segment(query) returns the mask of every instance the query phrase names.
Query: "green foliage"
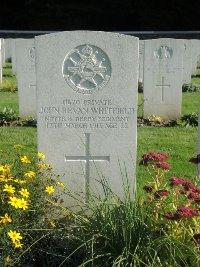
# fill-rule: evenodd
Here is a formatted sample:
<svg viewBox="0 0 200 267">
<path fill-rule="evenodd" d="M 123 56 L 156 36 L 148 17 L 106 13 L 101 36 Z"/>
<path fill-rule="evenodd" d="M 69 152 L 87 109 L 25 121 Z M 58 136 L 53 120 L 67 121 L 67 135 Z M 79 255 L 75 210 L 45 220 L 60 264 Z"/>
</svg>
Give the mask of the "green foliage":
<svg viewBox="0 0 200 267">
<path fill-rule="evenodd" d="M 187 84 L 183 84 L 182 88 L 182 92 L 200 92 L 200 85 L 196 85 L 191 83 Z"/>
<path fill-rule="evenodd" d="M 3 79 L 3 81 L 1 85 L 0 86 L 0 91 L 5 92 L 13 92 L 17 91 L 17 85 L 15 80 L 11 79 Z"/>
<path fill-rule="evenodd" d="M 18 117 L 16 113 L 12 108 L 6 107 L 1 111 L 0 112 L 0 122 L 7 122 L 15 120 L 19 119 L 18 118 Z"/>
<path fill-rule="evenodd" d="M 198 125 L 198 114 L 194 112 L 193 113 L 182 116 L 182 117 L 175 120 L 173 120 L 169 122 L 169 126 L 178 126 L 189 127 L 187 126 L 197 127 Z"/>
</svg>

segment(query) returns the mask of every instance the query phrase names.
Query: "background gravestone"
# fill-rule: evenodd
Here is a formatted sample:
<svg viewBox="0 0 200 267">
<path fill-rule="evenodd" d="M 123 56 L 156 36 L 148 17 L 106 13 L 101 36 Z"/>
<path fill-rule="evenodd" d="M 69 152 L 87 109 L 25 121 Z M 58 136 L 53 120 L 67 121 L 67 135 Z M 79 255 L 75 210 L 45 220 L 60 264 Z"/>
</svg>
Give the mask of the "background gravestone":
<svg viewBox="0 0 200 267">
<path fill-rule="evenodd" d="M 198 125 L 198 147 L 197 154 L 200 155 L 200 102 L 199 105 L 199 110 Z M 200 179 L 200 162 L 198 165 L 198 173 Z"/>
<path fill-rule="evenodd" d="M 1 42 L 1 53 L 2 63 L 2 67 L 5 67 L 6 66 L 5 55 L 5 41 L 2 37 Z"/>
<path fill-rule="evenodd" d="M 113 191 L 121 197 L 123 193 L 122 180 L 119 163 L 124 173 L 124 163 L 130 184 L 133 187 L 135 176 L 136 150 L 137 98 L 138 64 L 138 38 L 113 33 L 82 31 L 56 33 L 35 37 L 36 55 L 37 96 L 38 110 L 38 149 L 47 155 L 47 160 L 60 175 L 65 174 L 63 181 L 73 190 L 83 193 L 84 200 L 88 201 L 89 188 L 100 190 L 100 184 L 94 179 L 101 179 L 103 174 L 109 182 Z"/>
<path fill-rule="evenodd" d="M 15 45 L 16 39 L 12 39 L 11 46 L 12 61 L 12 73 L 15 74 L 16 74 L 16 54 Z"/>
<path fill-rule="evenodd" d="M 183 41 L 174 39 L 166 38 L 162 38 L 164 39 L 145 40 L 144 59 L 144 118 L 154 114 L 166 119 L 173 119 L 179 117 L 181 114 L 182 92 L 183 66 L 183 50 L 184 48 Z"/>
<path fill-rule="evenodd" d="M 196 75 L 197 69 L 197 63 L 199 59 L 200 53 L 200 40 L 195 39 L 191 39 L 190 42 L 191 42 L 192 50 L 192 75 Z"/>
<path fill-rule="evenodd" d="M 191 83 L 192 66 L 192 46 L 190 41 L 188 40 L 183 40 L 184 44 L 184 48 L 183 61 L 183 83 Z"/>
<path fill-rule="evenodd" d="M 12 55 L 12 38 L 9 38 L 5 39 L 5 60 L 11 59 Z"/>
<path fill-rule="evenodd" d="M 2 83 L 2 67 L 3 69 L 2 64 L 2 52 L 1 54 L 2 46 L 2 39 L 0 39 L 0 86 Z"/>
<path fill-rule="evenodd" d="M 31 117 L 36 118 L 36 86 L 35 63 L 35 56 L 34 39 L 17 39 L 15 42 L 16 57 L 17 67 L 16 65 L 17 71 L 17 83 L 18 87 L 19 107 L 19 111 L 20 117 L 24 118 L 25 117 Z"/>
<path fill-rule="evenodd" d="M 139 82 L 143 83 L 144 67 L 144 42 L 146 41 L 142 40 L 139 40 Z"/>
</svg>

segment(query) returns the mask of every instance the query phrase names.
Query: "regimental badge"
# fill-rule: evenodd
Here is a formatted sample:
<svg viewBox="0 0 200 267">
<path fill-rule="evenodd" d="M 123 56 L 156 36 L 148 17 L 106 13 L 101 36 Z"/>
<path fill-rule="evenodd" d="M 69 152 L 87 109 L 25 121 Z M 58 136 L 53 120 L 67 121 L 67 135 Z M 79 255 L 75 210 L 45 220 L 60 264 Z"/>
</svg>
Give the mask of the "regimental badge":
<svg viewBox="0 0 200 267">
<path fill-rule="evenodd" d="M 87 44 L 85 44 L 77 47 L 68 53 L 65 58 L 63 62 L 62 71 L 64 79 L 73 90 L 79 93 L 86 94 L 90 94 L 103 88 L 108 83 L 111 76 L 111 64 L 109 59 L 105 52 L 101 49 L 95 46 Z"/>
<path fill-rule="evenodd" d="M 155 58 L 160 59 L 168 59 L 172 58 L 173 53 L 173 49 L 172 48 L 165 45 L 160 46 L 158 49 L 157 48 L 154 52 L 154 54 Z"/>
</svg>

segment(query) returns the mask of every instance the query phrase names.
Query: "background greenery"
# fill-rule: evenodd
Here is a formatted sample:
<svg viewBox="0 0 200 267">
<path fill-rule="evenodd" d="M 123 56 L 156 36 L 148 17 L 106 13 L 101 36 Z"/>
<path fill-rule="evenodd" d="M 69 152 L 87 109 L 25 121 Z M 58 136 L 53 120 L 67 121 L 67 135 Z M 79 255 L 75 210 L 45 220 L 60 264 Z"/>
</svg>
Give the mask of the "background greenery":
<svg viewBox="0 0 200 267">
<path fill-rule="evenodd" d="M 188 162 L 190 158 L 196 155 L 197 137 L 197 127 L 138 127 L 138 144 L 137 161 L 138 165 L 143 153 L 151 151 L 159 151 L 169 153 L 170 157 L 169 161 L 173 168 L 169 173 L 168 176 L 178 176 L 192 179 L 196 173 L 195 166 Z M 0 127 L 0 151 L 10 151 L 10 157 L 12 157 L 12 149 L 13 144 L 20 143 L 26 145 L 27 152 L 26 153 L 32 156 L 37 153 L 37 129 L 32 127 Z M 200 97 L 200 92 L 184 92 L 182 100 L 182 115 L 194 112 L 198 112 Z M 0 105 L 0 112 L 6 107 L 12 108 L 19 115 L 18 102 L 18 98 L 17 91 L 11 92 L 1 92 Z M 7 66 L 3 70 L 3 82 L 10 81 L 16 89 L 16 78 L 11 71 L 11 64 L 7 62 Z M 137 166 L 137 178 L 138 194 L 140 194 L 142 188 L 146 181 L 145 172 L 144 168 Z M 138 99 L 139 108 L 138 109 L 138 116 L 142 116 L 142 104 L 143 94 L 140 93 Z M 192 78 L 192 83 L 195 84 L 200 85 L 199 71 L 198 69 L 197 76 Z M 1 155 L 3 158 L 4 153 Z"/>
</svg>

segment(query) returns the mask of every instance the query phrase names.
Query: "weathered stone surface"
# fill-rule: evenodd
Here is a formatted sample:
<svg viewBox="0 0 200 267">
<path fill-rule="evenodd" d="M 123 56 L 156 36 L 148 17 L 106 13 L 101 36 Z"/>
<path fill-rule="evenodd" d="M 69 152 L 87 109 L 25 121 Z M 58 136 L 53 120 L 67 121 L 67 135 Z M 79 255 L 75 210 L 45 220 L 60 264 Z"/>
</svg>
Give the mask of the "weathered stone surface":
<svg viewBox="0 0 200 267">
<path fill-rule="evenodd" d="M 20 117 L 22 118 L 27 117 L 31 117 L 36 118 L 37 111 L 36 110 L 36 86 L 35 63 L 35 56 L 34 39 L 17 39 L 15 42 L 16 57 L 16 61 L 17 67 L 16 65 L 17 75 L 18 92 L 19 102 L 19 109 Z"/>
<path fill-rule="evenodd" d="M 99 181 L 105 176 L 113 191 L 121 197 L 123 194 L 122 177 L 126 171 L 131 188 L 135 185 L 136 143 L 138 63 L 139 48 L 138 38 L 113 33 L 85 31 L 55 33 L 35 38 L 36 52 L 37 95 L 38 107 L 38 149 L 47 155 L 47 160 L 59 174 L 63 175 L 63 181 L 73 190 L 83 195 L 84 200 L 88 202 L 89 190 L 91 189 L 103 193 Z"/>
<path fill-rule="evenodd" d="M 183 55 L 184 45 L 182 40 L 163 38 L 164 39 L 146 40 L 145 43 L 144 74 L 144 118 L 154 114 L 166 119 L 173 119 L 179 117 L 181 114 L 182 92 L 183 68 Z"/>
</svg>

